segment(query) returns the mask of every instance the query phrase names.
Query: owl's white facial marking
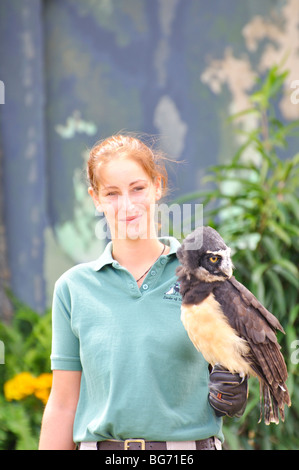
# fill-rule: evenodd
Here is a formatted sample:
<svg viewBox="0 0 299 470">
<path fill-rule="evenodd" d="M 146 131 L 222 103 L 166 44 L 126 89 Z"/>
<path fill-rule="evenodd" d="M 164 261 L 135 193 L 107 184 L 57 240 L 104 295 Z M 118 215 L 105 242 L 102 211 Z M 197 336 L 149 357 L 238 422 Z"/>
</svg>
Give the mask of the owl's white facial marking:
<svg viewBox="0 0 299 470">
<path fill-rule="evenodd" d="M 202 265 L 197 268 L 195 274 L 197 278 L 203 281 L 208 282 L 223 281 L 232 276 L 233 272 L 233 266 L 230 255 L 231 251 L 229 247 L 228 249 L 216 250 L 215 251 L 207 250 L 203 259 Z"/>
<path fill-rule="evenodd" d="M 212 255 L 215 256 L 219 256 L 221 259 L 221 265 L 220 263 L 219 271 L 223 272 L 224 275 L 229 278 L 232 276 L 233 272 L 233 264 L 231 260 L 231 250 L 228 246 L 225 250 L 211 251 L 207 251 L 207 253 Z"/>
</svg>

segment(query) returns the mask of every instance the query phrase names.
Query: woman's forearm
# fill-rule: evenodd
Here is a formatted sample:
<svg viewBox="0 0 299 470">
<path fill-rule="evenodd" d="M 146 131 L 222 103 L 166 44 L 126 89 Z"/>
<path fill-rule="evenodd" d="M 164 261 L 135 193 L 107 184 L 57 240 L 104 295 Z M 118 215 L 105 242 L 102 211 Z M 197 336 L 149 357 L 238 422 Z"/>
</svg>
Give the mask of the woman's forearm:
<svg viewBox="0 0 299 470">
<path fill-rule="evenodd" d="M 40 437 L 39 450 L 75 450 L 75 445 L 73 441 L 73 427 L 75 412 L 76 411 L 58 407 L 49 402 L 48 402 L 44 413 Z"/>
<path fill-rule="evenodd" d="M 68 371 L 54 370 L 52 388 L 44 413 L 41 430 L 39 448 L 41 450 L 74 450 L 75 446 L 73 439 L 73 425 L 80 391 L 81 371 Z"/>
</svg>

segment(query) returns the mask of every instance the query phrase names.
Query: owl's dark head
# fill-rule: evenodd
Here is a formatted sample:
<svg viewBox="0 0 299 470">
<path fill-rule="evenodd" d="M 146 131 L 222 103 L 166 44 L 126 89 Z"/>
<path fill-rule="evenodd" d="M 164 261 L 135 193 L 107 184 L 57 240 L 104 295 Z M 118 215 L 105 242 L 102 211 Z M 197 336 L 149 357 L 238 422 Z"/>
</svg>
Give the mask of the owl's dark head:
<svg viewBox="0 0 299 470">
<path fill-rule="evenodd" d="M 223 281 L 232 276 L 233 266 L 230 255 L 231 251 L 217 231 L 209 227 L 198 227 L 196 230 L 186 237 L 181 246 L 177 252 L 177 256 L 182 266 L 184 267 L 186 272 L 195 276 L 199 279 L 206 282 Z"/>
</svg>

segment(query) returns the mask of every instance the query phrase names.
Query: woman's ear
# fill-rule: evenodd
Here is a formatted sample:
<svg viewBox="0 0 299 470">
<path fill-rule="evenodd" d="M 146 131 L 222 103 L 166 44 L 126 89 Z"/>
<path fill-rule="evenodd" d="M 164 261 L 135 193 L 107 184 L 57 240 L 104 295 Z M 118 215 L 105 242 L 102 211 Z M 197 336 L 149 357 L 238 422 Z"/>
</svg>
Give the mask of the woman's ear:
<svg viewBox="0 0 299 470">
<path fill-rule="evenodd" d="M 96 208 L 98 212 L 102 212 L 101 204 L 100 203 L 98 193 L 93 189 L 95 188 L 89 187 L 88 190 L 88 192 L 91 197 Z"/>
</svg>

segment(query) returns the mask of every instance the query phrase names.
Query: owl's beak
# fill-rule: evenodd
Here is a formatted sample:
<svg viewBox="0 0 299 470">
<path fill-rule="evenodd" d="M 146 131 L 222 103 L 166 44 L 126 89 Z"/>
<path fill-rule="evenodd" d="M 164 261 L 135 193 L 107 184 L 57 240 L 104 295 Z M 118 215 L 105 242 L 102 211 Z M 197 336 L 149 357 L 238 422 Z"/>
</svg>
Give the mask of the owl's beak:
<svg viewBox="0 0 299 470">
<path fill-rule="evenodd" d="M 233 271 L 234 267 L 229 254 L 223 258 L 221 266 L 221 271 L 229 278 L 233 275 Z"/>
<path fill-rule="evenodd" d="M 226 278 L 230 278 L 233 274 L 233 270 L 231 265 L 230 267 L 228 267 L 224 269 L 223 270 L 224 274 L 228 277 Z"/>
</svg>

